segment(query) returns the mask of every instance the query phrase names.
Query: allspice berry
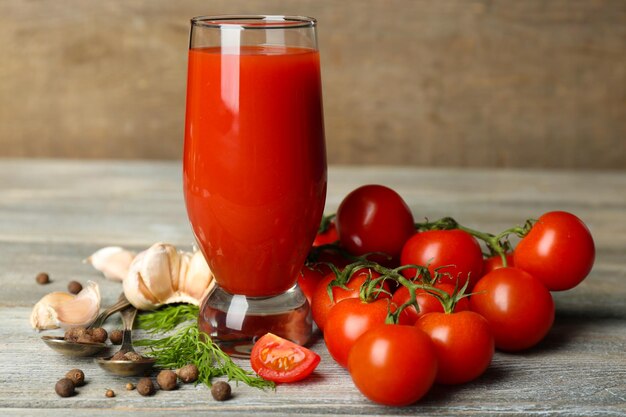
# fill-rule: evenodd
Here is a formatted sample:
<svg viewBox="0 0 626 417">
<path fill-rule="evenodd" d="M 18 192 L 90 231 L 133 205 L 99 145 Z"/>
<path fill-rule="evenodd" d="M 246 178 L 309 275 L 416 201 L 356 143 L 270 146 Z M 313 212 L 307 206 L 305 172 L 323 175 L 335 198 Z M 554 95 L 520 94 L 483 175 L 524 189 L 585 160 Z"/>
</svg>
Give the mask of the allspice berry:
<svg viewBox="0 0 626 417">
<path fill-rule="evenodd" d="M 124 350 L 121 350 L 117 352 L 110 358 L 110 360 L 115 361 L 124 361 L 128 360 L 125 356 L 126 353 L 128 353 Z"/>
<path fill-rule="evenodd" d="M 123 331 L 118 329 L 111 331 L 109 335 L 109 339 L 113 345 L 121 345 L 123 338 Z"/>
<path fill-rule="evenodd" d="M 66 331 L 64 335 L 64 339 L 67 341 L 76 342 L 80 339 L 90 338 L 85 327 L 74 327 L 67 330 Z"/>
<path fill-rule="evenodd" d="M 95 329 L 90 329 L 90 331 L 93 342 L 102 343 L 104 343 L 108 337 L 107 331 L 103 328 L 93 328 Z"/>
<path fill-rule="evenodd" d="M 214 399 L 218 401 L 223 401 L 228 400 L 231 396 L 231 386 L 226 382 L 222 381 L 218 381 L 212 385 L 211 389 L 211 393 Z"/>
<path fill-rule="evenodd" d="M 49 275 L 47 273 L 41 272 L 43 273 L 39 273 L 36 277 L 36 282 L 41 285 L 44 285 L 49 283 L 50 281 Z"/>
<path fill-rule="evenodd" d="M 173 390 L 177 388 L 177 376 L 173 371 L 169 370 L 161 370 L 157 377 L 157 382 L 159 386 L 162 390 Z"/>
<path fill-rule="evenodd" d="M 72 294 L 77 294 L 83 289 L 82 284 L 81 284 L 77 281 L 70 281 L 68 284 L 68 292 L 70 292 Z"/>
<path fill-rule="evenodd" d="M 66 373 L 65 377 L 71 379 L 74 384 L 77 387 L 83 386 L 85 384 L 84 379 L 85 381 L 85 376 L 82 370 L 78 369 L 72 369 Z"/>
<path fill-rule="evenodd" d="M 75 386 L 72 380 L 68 378 L 59 379 L 55 385 L 55 391 L 59 396 L 64 397 L 69 397 L 75 394 Z"/>
<path fill-rule="evenodd" d="M 137 384 L 137 391 L 143 396 L 149 396 L 154 394 L 155 390 L 154 384 L 153 383 L 151 379 L 147 377 L 143 377 L 145 378 L 140 379 L 138 383 Z"/>
<path fill-rule="evenodd" d="M 135 385 L 134 384 L 129 382 L 130 383 L 127 383 L 125 387 L 126 389 L 126 390 L 130 391 L 135 389 Z"/>
<path fill-rule="evenodd" d="M 105 392 L 105 396 L 109 398 L 115 397 L 115 392 L 113 390 L 109 389 Z"/>
<path fill-rule="evenodd" d="M 135 352 L 131 352 L 133 351 L 129 352 L 128 352 L 124 355 L 125 359 L 125 360 L 136 361 L 140 361 L 144 358 L 142 356 Z"/>
<path fill-rule="evenodd" d="M 194 382 L 198 379 L 199 373 L 197 366 L 194 364 L 187 364 L 181 368 L 177 371 L 178 377 L 185 383 L 189 383 Z"/>
</svg>

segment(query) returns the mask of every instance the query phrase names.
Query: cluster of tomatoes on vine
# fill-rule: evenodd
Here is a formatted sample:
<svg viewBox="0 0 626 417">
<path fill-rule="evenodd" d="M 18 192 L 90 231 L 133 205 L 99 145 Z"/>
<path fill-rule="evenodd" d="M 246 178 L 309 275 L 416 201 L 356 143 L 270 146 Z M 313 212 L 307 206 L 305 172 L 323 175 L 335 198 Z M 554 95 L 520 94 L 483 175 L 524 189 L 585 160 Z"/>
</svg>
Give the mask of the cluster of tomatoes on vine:
<svg viewBox="0 0 626 417">
<path fill-rule="evenodd" d="M 388 405 L 407 405 L 419 400 L 434 384 L 462 384 L 478 378 L 489 366 L 495 349 L 512 352 L 528 349 L 540 342 L 550 330 L 554 320 L 555 308 L 551 292 L 572 289 L 590 273 L 595 257 L 594 241 L 586 225 L 572 213 L 554 211 L 496 235 L 471 229 L 448 217 L 431 222 L 416 223 L 407 204 L 394 190 L 380 185 L 365 185 L 349 193 L 339 206 L 336 216 L 325 217 L 308 260 L 297 282 L 310 303 L 314 320 L 323 333 L 328 351 L 338 364 L 347 368 L 357 388 L 372 401 Z M 509 241 L 509 234 L 522 238 L 514 249 Z"/>
</svg>

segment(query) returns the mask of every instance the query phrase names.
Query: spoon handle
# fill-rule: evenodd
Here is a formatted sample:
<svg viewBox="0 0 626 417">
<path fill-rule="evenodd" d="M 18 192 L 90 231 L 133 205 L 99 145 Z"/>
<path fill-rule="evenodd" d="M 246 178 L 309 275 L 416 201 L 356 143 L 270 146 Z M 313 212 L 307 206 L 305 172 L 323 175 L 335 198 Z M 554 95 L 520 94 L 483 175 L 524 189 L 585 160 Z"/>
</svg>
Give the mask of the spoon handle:
<svg viewBox="0 0 626 417">
<path fill-rule="evenodd" d="M 116 303 L 106 309 L 96 317 L 95 321 L 88 328 L 94 328 L 101 327 L 109 316 L 131 305 L 125 296 L 122 292 Z"/>
<path fill-rule="evenodd" d="M 129 306 L 121 311 L 120 315 L 121 313 L 124 328 L 123 335 L 122 345 L 120 350 L 124 350 L 128 352 L 134 351 L 132 344 L 132 329 L 135 318 L 137 313 L 137 309 L 133 306 Z"/>
</svg>

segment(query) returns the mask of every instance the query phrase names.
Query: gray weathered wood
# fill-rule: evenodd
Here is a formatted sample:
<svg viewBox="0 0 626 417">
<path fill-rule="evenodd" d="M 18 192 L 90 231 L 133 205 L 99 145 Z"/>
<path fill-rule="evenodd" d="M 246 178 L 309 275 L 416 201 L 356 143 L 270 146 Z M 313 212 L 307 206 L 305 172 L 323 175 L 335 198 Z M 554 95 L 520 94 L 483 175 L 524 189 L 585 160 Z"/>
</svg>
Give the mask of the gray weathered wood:
<svg viewBox="0 0 626 417">
<path fill-rule="evenodd" d="M 343 196 L 357 185 L 373 182 L 388 184 L 405 197 L 417 217 L 433 218 L 446 214 L 474 227 L 495 231 L 556 208 L 573 211 L 587 222 L 595 237 L 598 251 L 596 264 L 589 278 L 574 290 L 554 294 L 557 305 L 556 322 L 548 337 L 537 347 L 521 354 L 497 353 L 488 372 L 475 382 L 457 387 L 436 386 L 421 403 L 406 408 L 386 408 L 370 403 L 355 389 L 346 371 L 333 363 L 319 337 L 312 347 L 323 359 L 315 375 L 303 382 L 279 386 L 276 392 L 263 392 L 243 386 L 235 387 L 235 398 L 225 403 L 214 402 L 205 386 L 185 386 L 175 393 L 160 391 L 151 399 L 123 389 L 127 379 L 109 376 L 89 360 L 71 360 L 48 349 L 27 323 L 32 305 L 47 292 L 64 289 L 69 279 L 94 280 L 100 283 L 105 304 L 114 301 L 121 285 L 106 280 L 80 261 L 102 245 L 118 244 L 139 250 L 160 239 L 184 246 L 192 242 L 182 199 L 179 163 L 0 160 L 0 311 L 0 414 L 10 416 L 63 416 L 68 414 L 162 416 L 174 410 L 189 415 L 238 415 L 254 413 L 260 416 L 300 414 L 315 415 L 626 415 L 626 173 L 610 173 L 492 170 L 446 170 L 399 168 L 331 168 L 327 211 L 334 211 Z M 57 398 L 52 385 L 68 370 L 77 366 L 86 372 L 88 383 L 75 398 Z M 33 277 L 40 271 L 49 271 L 53 281 L 49 286 L 36 285 Z M 110 399 L 103 396 L 107 388 L 115 389 L 117 397 Z M 117 316 L 106 325 L 112 329 L 120 325 Z"/>
</svg>

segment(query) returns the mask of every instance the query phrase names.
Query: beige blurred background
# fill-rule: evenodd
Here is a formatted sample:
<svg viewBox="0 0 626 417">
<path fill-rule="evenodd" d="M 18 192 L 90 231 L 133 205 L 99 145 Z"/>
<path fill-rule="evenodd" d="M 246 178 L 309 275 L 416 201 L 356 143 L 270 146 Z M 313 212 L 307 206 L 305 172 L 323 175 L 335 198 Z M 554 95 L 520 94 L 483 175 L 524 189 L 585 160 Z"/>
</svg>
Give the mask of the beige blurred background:
<svg viewBox="0 0 626 417">
<path fill-rule="evenodd" d="M 227 0 L 106 0 L 0 0 L 0 157 L 48 157 L 180 159 L 182 150 L 189 18 L 196 15 L 246 13 L 311 15 L 319 19 L 319 38 L 322 57 L 325 113 L 329 162 L 345 164 L 399 164 L 421 166 L 535 167 L 587 169 L 626 169 L 626 0 L 425 0 L 259 1 Z"/>
</svg>

